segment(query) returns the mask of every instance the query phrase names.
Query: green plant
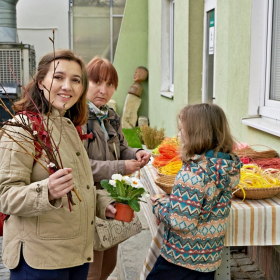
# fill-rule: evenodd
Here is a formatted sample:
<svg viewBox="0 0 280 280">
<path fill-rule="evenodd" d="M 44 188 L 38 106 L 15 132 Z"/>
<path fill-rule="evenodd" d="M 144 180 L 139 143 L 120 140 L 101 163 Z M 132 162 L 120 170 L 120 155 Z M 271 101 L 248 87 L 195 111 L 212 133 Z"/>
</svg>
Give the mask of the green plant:
<svg viewBox="0 0 280 280">
<path fill-rule="evenodd" d="M 138 178 L 133 177 L 123 176 L 119 174 L 113 174 L 111 180 L 101 180 L 101 186 L 108 191 L 110 197 L 111 197 L 117 202 L 127 204 L 135 211 L 138 212 L 140 211 L 140 201 L 145 202 L 140 199 L 140 197 L 144 197 L 149 196 L 149 193 L 145 191 L 142 184 Z"/>
<path fill-rule="evenodd" d="M 141 143 L 144 144 L 143 138 L 142 137 L 142 133 L 140 127 L 136 127 L 134 128 L 136 132 Z"/>
<path fill-rule="evenodd" d="M 136 128 L 132 128 L 134 129 L 122 129 L 124 135 L 127 142 L 128 142 L 128 146 L 132 148 L 142 148 L 142 144 L 138 136 L 138 134 Z"/>
<path fill-rule="evenodd" d="M 158 126 L 151 127 L 146 124 L 145 124 L 141 126 L 140 127 L 142 138 L 144 143 L 148 149 L 153 149 L 157 147 L 163 140 L 165 137 L 165 130 L 166 129 L 162 128 L 158 130 L 157 127 Z"/>
</svg>

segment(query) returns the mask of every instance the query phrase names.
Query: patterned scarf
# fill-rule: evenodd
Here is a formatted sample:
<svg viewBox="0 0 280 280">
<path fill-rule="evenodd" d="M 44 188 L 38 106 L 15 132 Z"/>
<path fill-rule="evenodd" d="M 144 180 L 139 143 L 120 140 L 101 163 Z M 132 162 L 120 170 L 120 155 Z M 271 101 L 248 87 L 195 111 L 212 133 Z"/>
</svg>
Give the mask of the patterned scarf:
<svg viewBox="0 0 280 280">
<path fill-rule="evenodd" d="M 89 109 L 90 112 L 96 115 L 98 121 L 101 127 L 104 132 L 107 139 L 108 140 L 109 140 L 109 136 L 107 131 L 104 125 L 104 119 L 106 119 L 108 115 L 108 106 L 106 105 L 100 106 L 102 107 L 98 108 L 90 101 L 88 101 L 88 105 Z"/>
</svg>

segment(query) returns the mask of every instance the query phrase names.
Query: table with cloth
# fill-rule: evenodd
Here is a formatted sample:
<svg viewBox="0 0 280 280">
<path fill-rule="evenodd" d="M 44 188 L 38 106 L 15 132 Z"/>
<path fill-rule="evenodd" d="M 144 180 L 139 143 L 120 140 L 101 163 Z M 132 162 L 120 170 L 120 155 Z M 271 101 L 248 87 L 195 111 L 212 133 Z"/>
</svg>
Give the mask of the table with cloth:
<svg viewBox="0 0 280 280">
<path fill-rule="evenodd" d="M 229 217 L 221 266 L 216 272 L 215 280 L 230 280 L 230 253 L 229 246 L 261 246 L 280 245 L 280 223 L 276 221 L 280 221 L 280 194 L 277 195 L 269 199 L 257 200 L 246 200 L 242 203 L 240 199 L 233 197 L 231 211 Z M 155 217 L 152 211 L 152 205 L 150 199 L 146 198 L 146 203 L 140 203 L 149 225 L 151 233 L 153 238 L 140 275 L 140 280 L 144 280 L 152 268 L 156 260 L 160 253 L 164 227 L 162 223 L 158 226 L 157 226 Z M 155 180 L 158 176 L 156 169 L 150 163 L 140 170 L 140 179 L 146 190 L 149 191 L 151 196 L 157 194 L 164 193 L 159 186 L 156 185 Z"/>
</svg>

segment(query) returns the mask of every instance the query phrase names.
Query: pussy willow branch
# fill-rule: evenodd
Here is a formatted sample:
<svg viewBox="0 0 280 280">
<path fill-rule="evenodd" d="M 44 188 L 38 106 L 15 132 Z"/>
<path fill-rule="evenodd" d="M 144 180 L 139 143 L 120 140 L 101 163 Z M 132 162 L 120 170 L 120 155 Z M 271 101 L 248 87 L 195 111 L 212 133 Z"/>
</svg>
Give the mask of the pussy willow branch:
<svg viewBox="0 0 280 280">
<path fill-rule="evenodd" d="M 30 156 L 35 160 L 49 173 L 49 170 L 39 161 L 35 158 L 35 155 L 34 155 L 27 150 L 23 145 L 21 145 L 19 141 L 18 141 L 8 133 L 7 134 L 6 130 L 1 127 L 0 128 L 3 133 L 4 133 L 19 146 Z"/>
<path fill-rule="evenodd" d="M 16 127 L 20 127 L 26 131 L 30 136 L 25 135 L 20 133 L 16 134 L 21 137 L 19 138 L 26 142 L 26 139 L 30 139 L 34 142 L 38 142 L 40 146 L 45 152 L 50 162 L 54 163 L 55 167 L 54 171 L 61 169 L 60 165 L 59 164 L 56 159 L 56 158 L 47 146 L 41 139 L 38 135 L 38 134 L 33 135 L 33 130 L 25 120 L 22 115 L 17 115 L 21 117 L 21 121 L 20 123 L 16 117 L 14 117 L 15 122 L 9 121 L 8 121 L 0 123 L 2 125 L 12 126 Z M 21 142 L 14 137 L 13 137 L 11 133 L 18 133 L 15 131 L 9 133 L 5 128 L 0 127 L 1 131 L 7 135 L 13 142 L 17 143 L 19 147 L 20 147 L 37 162 L 50 174 L 51 174 L 50 170 L 48 169 L 42 164 L 40 160 L 36 158 L 33 154 L 28 151 Z M 70 211 L 71 211 L 71 204 L 75 206 L 75 202 L 74 202 L 70 191 L 68 194 L 67 192 L 68 203 Z M 76 190 L 77 189 L 73 189 L 74 192 L 77 196 L 80 201 L 81 201 L 81 199 Z M 35 147 L 35 154 L 36 152 L 36 145 Z"/>
<path fill-rule="evenodd" d="M 60 168 L 63 168 L 63 166 L 60 154 L 59 153 L 58 148 L 52 136 L 52 134 L 50 130 L 49 129 L 49 120 L 50 110 L 51 106 L 49 106 L 49 111 L 47 115 L 47 123 L 45 120 L 42 113 L 40 111 L 38 107 L 27 90 L 25 88 L 20 82 L 16 76 L 12 68 L 11 63 L 9 60 L 9 67 L 12 74 L 16 81 L 17 81 L 18 85 L 22 87 L 24 91 L 27 95 L 33 104 L 37 111 L 40 116 L 42 123 L 42 127 L 44 124 L 47 133 L 50 139 L 51 143 L 51 145 L 55 147 L 54 151 L 56 151 L 56 155 L 58 156 L 60 163 Z M 23 116 L 21 116 L 21 119 L 24 123 L 24 119 Z M 8 95 L 5 90 L 3 86 L 1 85 L 7 95 Z M 57 65 L 54 69 L 56 70 L 58 63 Z M 51 87 L 53 82 L 53 77 L 52 80 Z M 53 45 L 54 45 L 54 41 L 52 40 Z M 51 88 L 49 91 L 49 96 L 50 94 L 50 92 Z M 59 170 L 59 165 L 57 167 Z M 15 118 L 14 115 L 13 118 Z M 6 108 L 9 110 L 7 107 Z"/>
<path fill-rule="evenodd" d="M 51 105 L 50 98 L 50 94 L 52 87 L 55 73 L 57 68 L 59 64 L 59 60 L 57 63 L 57 65 L 55 65 L 55 60 L 54 62 L 54 66 L 53 64 L 54 68 L 53 75 L 49 91 L 43 84 L 43 87 L 48 91 L 49 95 L 49 100 L 48 100 Z M 54 59 L 55 57 L 55 49 L 54 45 L 55 35 L 54 29 L 52 30 L 53 36 L 53 38 L 48 37 L 50 38 L 49 39 L 52 43 L 53 49 Z M 51 108 L 49 105 L 48 115 L 47 113 L 48 118 L 47 118 L 49 121 L 50 109 Z M 48 126 L 48 121 L 47 124 Z"/>
<path fill-rule="evenodd" d="M 28 139 L 34 142 L 38 142 L 39 144 L 46 153 L 47 156 L 49 160 L 55 164 L 58 168 L 59 169 L 61 169 L 56 159 L 49 150 L 49 149 L 46 145 L 36 133 L 34 136 L 33 131 L 33 129 L 27 125 L 24 127 L 23 127 L 24 125 L 20 123 L 10 122 L 12 121 L 9 121 L 5 122 L 5 125 L 19 127 L 23 128 L 24 130 L 29 133 L 30 137 L 25 135 L 21 133 L 15 132 L 17 131 L 12 131 L 12 133 L 16 133 L 22 137 L 20 138 L 24 140 Z M 8 136 L 9 137 L 18 144 L 19 144 L 20 140 L 19 142 L 15 137 L 12 137 L 7 131 L 9 130 L 2 128 L 1 130 L 5 132 Z M 35 148 L 35 153 L 36 151 L 36 146 Z M 22 144 L 21 147 L 23 146 Z"/>
<path fill-rule="evenodd" d="M 27 90 L 25 88 L 20 82 L 15 75 L 11 65 L 11 63 L 9 60 L 9 67 L 12 74 L 16 81 L 17 81 L 18 85 L 22 87 L 25 93 L 29 98 L 33 104 L 37 111 L 40 117 L 42 122 L 42 126 L 44 125 L 48 135 L 50 139 L 52 144 L 55 148 L 56 151 L 58 151 L 58 149 L 56 146 L 56 144 L 52 136 L 52 134 L 48 126 L 49 118 L 49 114 L 47 117 L 47 124 L 43 116 L 38 107 Z M 19 115 L 21 119 L 24 123 L 27 127 L 28 126 L 25 122 L 23 116 Z M 60 164 L 61 168 L 63 168 L 63 167 L 60 155 L 59 156 Z M 16 119 L 14 115 L 13 117 L 15 119 Z M 6 91 L 4 90 L 6 94 L 7 95 Z M 50 105 L 49 108 L 51 107 Z M 9 110 L 8 107 L 7 109 Z M 46 146 L 45 148 L 47 148 Z M 57 167 L 59 167 L 58 165 Z M 3 86 L 2 87 L 3 89 Z"/>
<path fill-rule="evenodd" d="M 63 168 L 62 160 L 59 151 L 59 145 L 56 144 L 53 138 L 52 133 L 49 127 L 50 112 L 51 106 L 49 106 L 49 110 L 47 114 L 47 123 L 45 120 L 41 112 L 29 93 L 25 88 L 19 81 L 15 75 L 11 66 L 11 63 L 9 63 L 9 67 L 12 74 L 19 86 L 21 86 L 24 91 L 32 102 L 40 117 L 42 122 L 42 128 L 45 124 L 45 129 L 49 137 L 52 147 L 54 147 L 51 152 L 43 141 L 42 141 L 38 135 L 33 135 L 33 129 L 26 122 L 23 115 L 18 115 L 21 121 L 21 122 L 12 114 L 0 97 L 1 105 L 11 116 L 15 121 L 12 126 L 17 126 L 22 128 L 30 134 L 32 140 L 37 142 L 45 152 L 50 162 L 54 163 L 56 167 L 56 170 Z M 47 170 L 49 174 L 51 173 L 36 157 L 29 153 L 27 149 L 17 140 L 13 137 L 3 128 L 0 129 L 11 139 L 16 143 L 30 156 Z M 52 78 L 51 85 L 50 89 L 47 89 L 44 85 L 44 87 L 49 93 L 49 104 L 50 102 L 50 94 L 54 79 L 54 75 L 59 63 L 59 60 L 57 64 L 54 63 L 54 73 Z M 71 208 L 70 201 L 74 206 L 75 204 L 72 197 L 71 190 L 67 195 L 70 212 Z M 73 185 L 73 190 L 79 200 L 81 201 L 81 199 L 74 186 Z M 50 38 L 53 44 L 54 56 L 55 58 L 54 39 L 54 29 L 53 31 L 53 39 Z M 26 140 L 27 136 L 22 134 L 21 133 L 22 140 Z M 11 125 L 11 123 L 3 122 L 2 125 Z M 9 99 L 10 99 L 4 88 L 1 83 L 1 86 L 4 90 Z M 59 158 L 60 164 L 56 161 L 56 156 Z M 59 144 L 61 139 L 60 135 Z M 36 151 L 36 145 L 35 147 L 35 153 Z M 39 131 L 41 128 L 39 126 Z"/>
</svg>

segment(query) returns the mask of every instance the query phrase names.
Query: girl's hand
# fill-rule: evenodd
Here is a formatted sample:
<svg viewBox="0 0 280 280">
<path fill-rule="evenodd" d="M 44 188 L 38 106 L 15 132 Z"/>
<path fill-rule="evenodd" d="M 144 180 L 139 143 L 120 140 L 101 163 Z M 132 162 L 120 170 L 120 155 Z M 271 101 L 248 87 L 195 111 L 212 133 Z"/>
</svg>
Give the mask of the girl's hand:
<svg viewBox="0 0 280 280">
<path fill-rule="evenodd" d="M 66 194 L 73 189 L 73 180 L 72 169 L 70 168 L 65 168 L 57 171 L 53 174 L 49 176 L 48 190 L 49 194 L 49 201 L 63 197 Z"/>
<path fill-rule="evenodd" d="M 166 196 L 163 194 L 157 194 L 151 197 L 150 198 L 152 205 L 154 205 L 156 201 L 157 200 L 161 198 L 164 198 Z"/>
<path fill-rule="evenodd" d="M 109 204 L 106 208 L 106 209 L 105 213 L 106 217 L 110 218 L 114 218 L 117 211 L 115 207 L 114 206 L 114 202 L 113 204 Z"/>
<path fill-rule="evenodd" d="M 156 201 L 157 200 L 161 198 L 163 198 L 166 196 L 163 194 L 157 194 L 152 197 L 150 197 L 150 198 L 152 205 L 154 205 Z M 158 226 L 161 222 L 157 217 L 156 219 L 156 223 Z"/>
<path fill-rule="evenodd" d="M 156 223 L 158 226 L 161 222 L 157 217 L 156 219 Z"/>
</svg>

